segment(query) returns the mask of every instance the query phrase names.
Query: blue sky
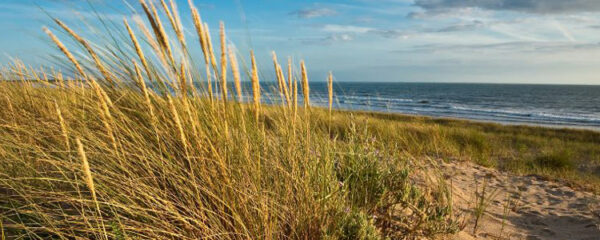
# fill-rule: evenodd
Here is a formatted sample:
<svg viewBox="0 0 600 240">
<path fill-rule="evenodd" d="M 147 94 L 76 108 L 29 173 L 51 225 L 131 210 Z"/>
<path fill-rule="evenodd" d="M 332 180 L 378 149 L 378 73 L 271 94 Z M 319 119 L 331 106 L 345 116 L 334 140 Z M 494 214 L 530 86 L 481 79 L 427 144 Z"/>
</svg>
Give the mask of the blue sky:
<svg viewBox="0 0 600 240">
<path fill-rule="evenodd" d="M 263 66 L 270 66 L 269 54 L 273 49 L 281 56 L 292 56 L 296 59 L 306 59 L 313 81 L 325 80 L 326 71 L 333 71 L 338 81 L 445 82 L 542 83 L 575 84 L 600 84 L 600 1 L 592 0 L 340 0 L 333 1 L 254 0 L 195 0 L 204 20 L 211 25 L 215 34 L 220 19 L 226 23 L 229 38 L 241 50 L 255 49 Z M 85 29 L 85 23 L 80 18 L 89 18 L 92 14 L 89 2 L 100 12 L 109 18 L 119 22 L 123 17 L 131 18 L 140 10 L 136 0 L 2 0 L 0 4 L 0 42 L 1 64 L 10 61 L 10 57 L 16 57 L 34 65 L 44 64 L 48 55 L 56 52 L 41 30 L 42 26 L 53 26 L 39 6 L 58 18 Z M 186 0 L 177 0 L 185 25 L 192 27 Z M 192 32 L 188 32 L 190 40 L 195 37 Z"/>
</svg>

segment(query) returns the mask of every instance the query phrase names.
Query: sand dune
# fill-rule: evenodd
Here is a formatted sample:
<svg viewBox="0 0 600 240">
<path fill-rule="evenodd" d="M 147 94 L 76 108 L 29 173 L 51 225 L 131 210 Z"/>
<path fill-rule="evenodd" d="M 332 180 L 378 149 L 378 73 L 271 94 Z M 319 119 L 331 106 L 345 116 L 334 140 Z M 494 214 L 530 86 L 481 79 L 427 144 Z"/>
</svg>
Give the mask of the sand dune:
<svg viewBox="0 0 600 240">
<path fill-rule="evenodd" d="M 595 240 L 600 239 L 600 196 L 587 192 L 575 190 L 563 184 L 544 180 L 536 176 L 514 176 L 494 170 L 468 163 L 458 163 L 442 164 L 441 168 L 448 181 L 452 184 L 454 197 L 454 205 L 457 211 L 461 213 L 464 218 L 465 224 L 463 231 L 456 235 L 455 239 L 562 239 L 576 239 Z M 480 221 L 477 231 L 473 233 L 474 218 L 472 213 L 475 205 L 476 195 L 475 189 L 481 189 L 484 178 L 488 183 L 487 195 L 491 196 L 486 212 Z"/>
</svg>

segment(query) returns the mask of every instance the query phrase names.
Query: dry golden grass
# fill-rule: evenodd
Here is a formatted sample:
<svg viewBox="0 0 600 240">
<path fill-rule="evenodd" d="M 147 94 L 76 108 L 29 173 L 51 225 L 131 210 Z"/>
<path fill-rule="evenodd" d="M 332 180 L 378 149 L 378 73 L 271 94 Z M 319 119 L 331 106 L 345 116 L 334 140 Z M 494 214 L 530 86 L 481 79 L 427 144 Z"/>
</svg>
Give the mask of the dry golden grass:
<svg viewBox="0 0 600 240">
<path fill-rule="evenodd" d="M 80 75 L 85 78 L 87 76 L 86 75 L 83 69 L 79 63 L 72 54 L 65 46 L 49 29 L 45 28 L 44 27 L 44 31 L 50 36 L 52 40 L 57 46 L 75 67 Z M 61 77 L 57 80 L 61 81 L 63 77 Z"/>
<path fill-rule="evenodd" d="M 152 82 L 152 75 L 150 70 L 149 65 L 143 52 L 141 46 L 136 37 L 135 34 L 132 29 L 129 25 L 126 19 L 123 20 L 125 26 L 127 30 L 133 45 L 136 53 L 147 75 L 150 82 Z M 143 84 L 143 78 L 140 73 L 137 80 L 137 82 L 141 81 Z"/>
<path fill-rule="evenodd" d="M 92 48 L 89 43 L 77 34 L 64 23 L 58 19 L 54 19 L 55 22 L 68 33 L 78 42 L 86 49 L 92 58 L 95 64 L 97 69 L 99 70 L 103 77 L 109 84 L 113 85 L 114 83 L 113 77 L 111 75 L 104 65 L 100 60 L 100 59 L 96 53 Z"/>
<path fill-rule="evenodd" d="M 228 49 L 229 57 L 230 58 L 232 74 L 234 79 L 234 85 L 237 97 L 237 102 L 242 102 L 243 100 L 242 90 L 241 83 L 241 78 L 238 65 L 237 59 L 234 50 L 232 46 L 231 45 Z"/>
<path fill-rule="evenodd" d="M 251 56 L 251 78 L 252 90 L 254 106 L 255 116 L 256 121 L 258 121 L 260 115 L 261 95 L 261 90 L 260 88 L 258 72 L 256 60 L 253 51 L 250 52 Z"/>
<path fill-rule="evenodd" d="M 329 109 L 310 108 L 310 91 L 307 68 L 301 60 L 298 77 L 293 74 L 297 67 L 288 59 L 287 76 L 273 54 L 273 65 L 283 104 L 263 105 L 257 60 L 251 50 L 249 71 L 242 75 L 234 47 L 227 46 L 224 24 L 220 26 L 220 62 L 216 61 L 208 26 L 191 3 L 191 18 L 195 26 L 203 56 L 192 56 L 188 52 L 178 10 L 173 1 L 160 0 L 161 12 L 150 2 L 140 0 L 147 20 L 135 19 L 135 27 L 123 22 L 122 34 L 128 41 L 125 46 L 95 44 L 60 21 L 56 21 L 76 43 L 71 46 L 64 45 L 50 30 L 44 29 L 58 48 L 63 65 L 73 66 L 74 71 L 64 75 L 60 72 L 33 70 L 18 62 L 1 73 L 0 79 L 17 79 L 21 82 L 0 82 L 0 202 L 0 228 L 7 239 L 200 239 L 374 239 L 431 237 L 456 231 L 457 227 L 452 211 L 448 189 L 443 183 L 417 187 L 412 176 L 412 154 L 395 147 L 377 124 L 369 125 L 349 114 L 333 111 L 333 74 L 328 77 Z M 232 75 L 237 101 L 226 104 L 229 87 L 227 79 L 228 70 Z M 249 104 L 244 102 L 242 80 L 250 80 L 252 98 Z M 68 49 L 83 48 L 89 61 L 80 61 Z M 213 96 L 213 87 L 222 94 L 220 99 Z M 298 106 L 300 89 L 305 106 Z M 170 24 L 163 24 L 159 16 L 166 16 Z M 204 70 L 194 65 L 198 57 Z M 401 143 L 408 139 L 393 139 Z"/>
<path fill-rule="evenodd" d="M 330 72 L 328 76 L 327 89 L 328 87 L 328 103 L 329 113 L 331 114 L 333 107 L 333 74 Z"/>
<path fill-rule="evenodd" d="M 105 239 L 109 239 L 108 238 L 102 217 L 102 213 L 98 201 L 95 188 L 94 186 L 94 182 L 88 161 L 83 145 L 80 139 L 76 138 L 75 140 L 78 147 L 78 151 L 82 164 L 82 170 L 85 175 L 85 182 L 90 192 L 98 214 L 100 221 L 99 221 Z"/>
<path fill-rule="evenodd" d="M 227 47 L 226 43 L 225 26 L 223 22 L 220 22 L 220 37 L 221 51 L 220 72 L 221 80 L 222 100 L 226 103 L 228 98 L 227 77 Z"/>
<path fill-rule="evenodd" d="M 304 100 L 304 105 L 307 110 L 310 106 L 310 88 L 308 82 L 308 76 L 306 68 L 304 61 L 301 61 L 300 63 L 301 69 L 302 85 L 302 89 Z"/>
</svg>

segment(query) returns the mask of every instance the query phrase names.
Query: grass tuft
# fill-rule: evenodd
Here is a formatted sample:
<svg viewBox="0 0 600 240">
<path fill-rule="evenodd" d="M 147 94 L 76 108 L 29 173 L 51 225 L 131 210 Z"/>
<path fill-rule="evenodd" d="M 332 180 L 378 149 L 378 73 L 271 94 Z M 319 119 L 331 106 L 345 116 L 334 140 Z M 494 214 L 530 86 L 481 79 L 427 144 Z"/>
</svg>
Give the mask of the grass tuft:
<svg viewBox="0 0 600 240">
<path fill-rule="evenodd" d="M 534 166 L 539 167 L 543 169 L 553 170 L 554 171 L 571 170 L 575 169 L 576 165 L 572 158 L 572 154 L 567 150 L 563 150 L 561 151 L 556 151 L 538 156 L 533 162 Z"/>
</svg>

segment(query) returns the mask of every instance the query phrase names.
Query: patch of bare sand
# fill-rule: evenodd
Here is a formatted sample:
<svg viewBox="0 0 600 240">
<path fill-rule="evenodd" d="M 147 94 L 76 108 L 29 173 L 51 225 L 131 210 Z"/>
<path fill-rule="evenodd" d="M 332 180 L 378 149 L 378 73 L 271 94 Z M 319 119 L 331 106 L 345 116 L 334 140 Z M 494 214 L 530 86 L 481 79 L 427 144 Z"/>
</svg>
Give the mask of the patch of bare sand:
<svg viewBox="0 0 600 240">
<path fill-rule="evenodd" d="M 535 176 L 515 176 L 492 169 L 465 162 L 441 163 L 440 168 L 447 181 L 452 187 L 455 212 L 461 213 L 464 224 L 464 229 L 452 238 L 457 239 L 522 239 L 543 240 L 547 239 L 556 240 L 578 239 L 583 240 L 600 240 L 600 196 L 588 192 L 578 191 L 563 184 L 544 180 Z M 480 218 L 477 230 L 473 232 L 474 221 L 473 212 L 477 198 L 476 192 L 481 193 L 484 178 L 487 183 L 486 195 L 490 197 L 489 203 L 482 218 Z"/>
</svg>

